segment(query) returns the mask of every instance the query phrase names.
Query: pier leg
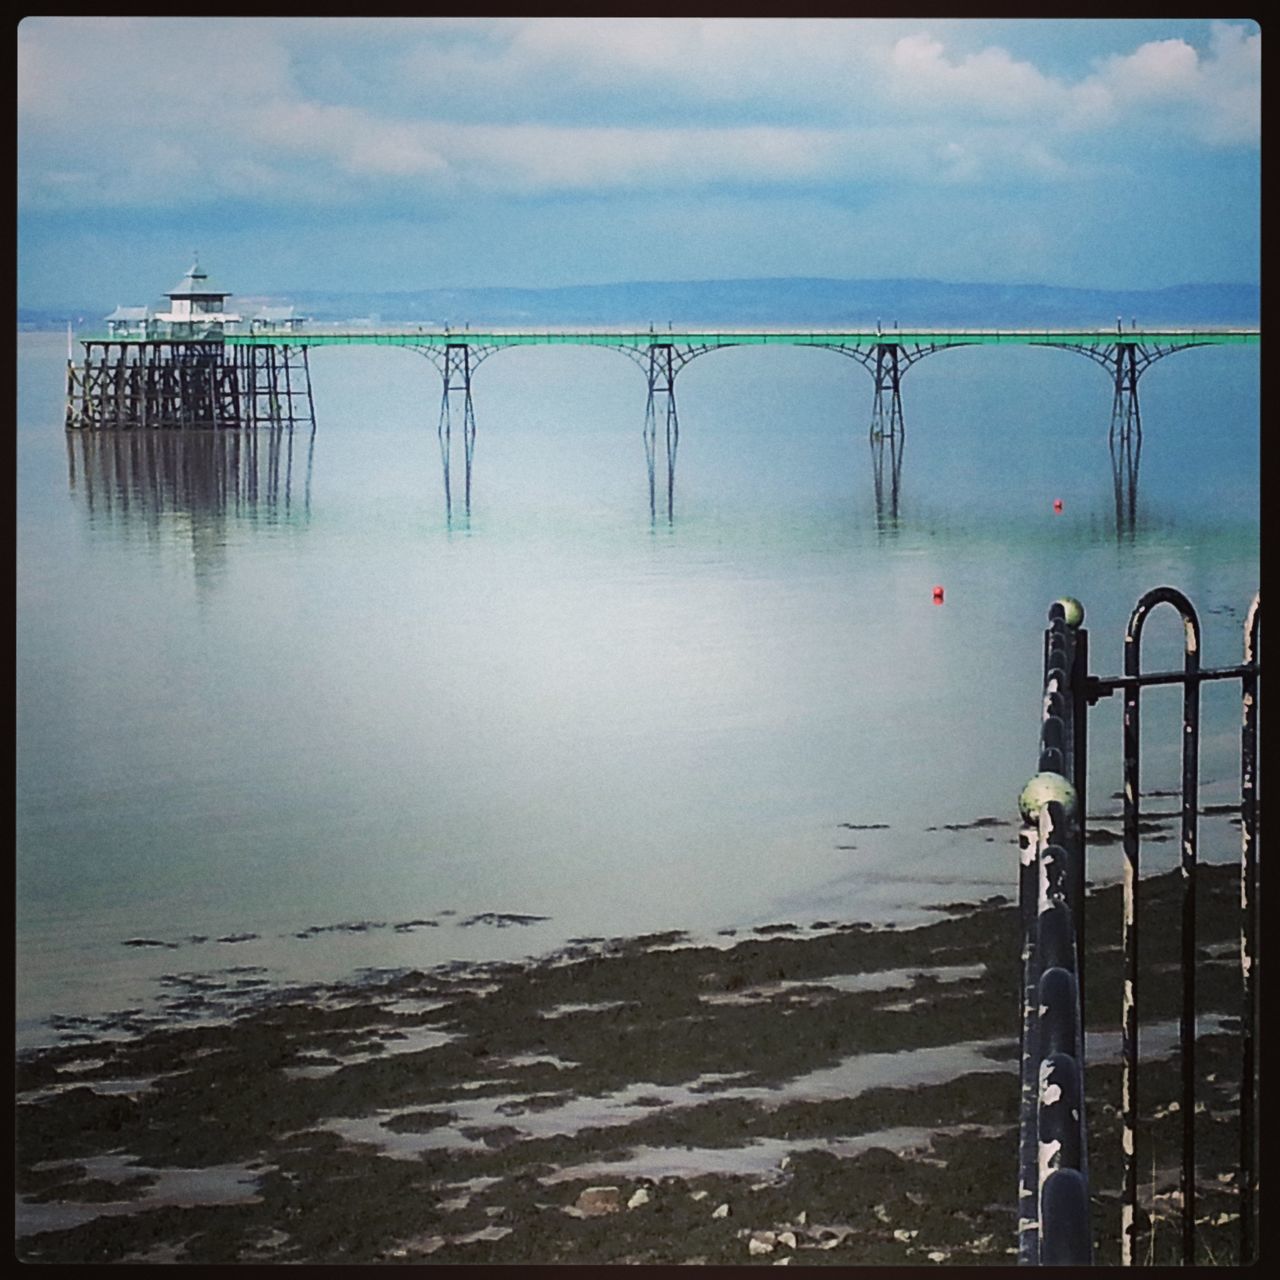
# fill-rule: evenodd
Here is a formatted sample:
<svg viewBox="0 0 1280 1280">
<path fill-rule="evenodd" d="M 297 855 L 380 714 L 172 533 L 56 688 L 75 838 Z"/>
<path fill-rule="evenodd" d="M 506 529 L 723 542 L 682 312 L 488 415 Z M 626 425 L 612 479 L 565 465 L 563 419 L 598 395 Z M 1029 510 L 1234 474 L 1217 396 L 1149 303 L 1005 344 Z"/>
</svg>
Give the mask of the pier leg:
<svg viewBox="0 0 1280 1280">
<path fill-rule="evenodd" d="M 1142 439 L 1142 431 L 1138 391 L 1138 382 L 1141 371 L 1138 365 L 1136 347 L 1131 343 L 1117 344 L 1115 355 L 1113 407 L 1109 435 L 1116 509 L 1117 534 L 1132 533 L 1136 525 L 1137 486 Z"/>
<path fill-rule="evenodd" d="M 464 496 L 466 516 L 470 517 L 472 467 L 476 429 L 471 390 L 471 362 L 468 344 L 449 344 L 446 349 L 443 371 L 443 391 L 440 420 L 438 429 L 443 469 L 447 519 L 451 517 L 451 478 L 450 469 L 451 433 L 451 396 L 461 393 L 463 400 L 463 434 L 465 461 L 465 481 Z"/>
<path fill-rule="evenodd" d="M 451 432 L 448 373 L 446 371 L 438 430 L 438 434 L 441 456 L 447 522 L 451 518 L 452 511 L 451 502 L 450 438 Z"/>
<path fill-rule="evenodd" d="M 905 434 L 900 388 L 903 369 L 900 359 L 900 346 L 894 342 L 876 346 L 875 387 L 869 437 L 872 455 L 877 521 L 896 521 L 898 517 L 902 448 Z M 887 447 L 888 456 L 888 487 L 886 492 L 885 456 Z"/>
<path fill-rule="evenodd" d="M 877 526 L 883 529 L 897 522 L 899 515 L 899 499 L 903 441 L 900 433 L 872 434 L 871 445 Z M 886 474 L 886 451 L 888 455 L 888 466 Z"/>
<path fill-rule="evenodd" d="M 658 398 L 665 398 L 665 436 L 667 463 L 667 515 L 669 523 L 673 518 L 674 504 L 674 480 L 679 431 L 674 389 L 675 367 L 673 357 L 673 346 L 669 344 L 650 345 L 647 374 L 648 390 L 644 435 L 648 475 L 651 520 L 656 518 L 656 499 L 655 466 L 658 408 Z"/>
<path fill-rule="evenodd" d="M 308 410 L 308 416 L 313 436 L 316 428 L 316 420 L 314 402 L 309 370 L 308 349 L 304 346 L 301 351 L 302 368 L 305 380 Z"/>
</svg>

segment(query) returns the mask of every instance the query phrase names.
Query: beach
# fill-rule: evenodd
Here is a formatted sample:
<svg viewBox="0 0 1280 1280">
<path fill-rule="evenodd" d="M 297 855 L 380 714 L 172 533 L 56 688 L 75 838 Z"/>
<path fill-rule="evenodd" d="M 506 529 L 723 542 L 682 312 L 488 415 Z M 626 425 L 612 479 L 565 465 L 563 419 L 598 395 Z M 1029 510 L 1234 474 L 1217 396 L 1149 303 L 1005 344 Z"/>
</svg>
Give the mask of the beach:
<svg viewBox="0 0 1280 1280">
<path fill-rule="evenodd" d="M 901 929 L 855 920 L 784 921 L 697 941 L 679 933 L 581 939 L 538 959 L 369 972 L 350 982 L 281 987 L 236 969 L 189 978 L 163 1023 L 89 1018 L 64 1027 L 62 1042 L 22 1052 L 17 1063 L 17 1256 L 28 1262 L 931 1264 L 984 1265 L 1016 1262 L 1019 950 L 1016 904 L 1000 896 L 940 907 L 932 923 Z M 1238 1045 L 1237 870 L 1229 864 L 1201 867 L 1198 909 L 1199 1079 L 1197 1240 L 1203 1262 L 1234 1260 Z M 1144 880 L 1138 918 L 1144 927 L 1140 1163 L 1143 1170 L 1142 1256 L 1172 1261 L 1177 1240 L 1177 880 L 1169 874 Z M 1111 885 L 1089 896 L 1088 1101 L 1095 1260 L 1119 1257 L 1119 891 Z"/>
</svg>

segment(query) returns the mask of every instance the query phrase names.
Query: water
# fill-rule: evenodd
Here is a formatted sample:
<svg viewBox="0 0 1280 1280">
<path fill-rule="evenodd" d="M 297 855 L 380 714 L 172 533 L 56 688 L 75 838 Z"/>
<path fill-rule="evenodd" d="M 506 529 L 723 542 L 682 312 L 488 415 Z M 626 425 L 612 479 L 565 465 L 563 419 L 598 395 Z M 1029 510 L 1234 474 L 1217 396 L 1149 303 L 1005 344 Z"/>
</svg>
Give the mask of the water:
<svg viewBox="0 0 1280 1280">
<path fill-rule="evenodd" d="M 1140 593 L 1164 582 L 1187 591 L 1202 613 L 1206 664 L 1239 662 L 1243 614 L 1259 581 L 1258 351 L 1199 349 L 1164 360 L 1144 377 L 1139 529 L 1118 539 L 1106 436 L 1111 385 L 1093 364 L 1064 352 L 982 348 L 941 353 L 909 371 L 900 521 L 877 522 L 866 437 L 871 381 L 853 362 L 819 351 L 750 348 L 712 353 L 681 373 L 676 523 L 650 525 L 642 437 L 644 377 L 614 352 L 552 348 L 501 351 L 474 375 L 478 432 L 472 519 L 446 525 L 435 430 L 441 384 L 426 360 L 398 349 L 322 349 L 311 356 L 319 430 L 250 457 L 217 438 L 66 438 L 61 423 L 65 338 L 20 334 L 17 454 L 17 999 L 20 1037 L 41 1039 L 48 1014 L 95 1014 L 153 1002 L 162 976 L 258 965 L 270 979 L 338 978 L 358 969 L 542 953 L 570 939 L 680 928 L 701 934 L 794 918 L 920 919 L 925 905 L 1012 891 L 1012 828 L 945 831 L 983 816 L 1010 817 L 1036 756 L 1041 637 L 1047 603 L 1066 592 L 1085 601 L 1095 672 L 1119 672 L 1123 624 Z M 1238 689 L 1204 690 L 1205 799 L 1229 800 L 1238 775 Z M 1176 783 L 1177 694 L 1151 693 L 1144 787 Z M 1119 706 L 1100 703 L 1091 726 L 1097 807 L 1119 784 Z M 1148 624 L 1148 668 L 1178 662 L 1179 627 L 1166 609 Z M 546 918 L 504 928 L 472 917 L 501 912 Z M 1120 854 L 1102 850 L 1090 874 L 1107 879 Z"/>
</svg>

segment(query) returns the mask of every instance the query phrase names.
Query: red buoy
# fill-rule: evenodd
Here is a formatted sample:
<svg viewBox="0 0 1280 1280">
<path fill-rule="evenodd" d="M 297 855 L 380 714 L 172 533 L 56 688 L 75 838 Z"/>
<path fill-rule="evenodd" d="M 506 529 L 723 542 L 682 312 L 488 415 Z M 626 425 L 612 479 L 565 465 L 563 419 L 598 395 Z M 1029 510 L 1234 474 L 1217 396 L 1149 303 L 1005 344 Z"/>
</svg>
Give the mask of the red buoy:
<svg viewBox="0 0 1280 1280">
<path fill-rule="evenodd" d="M 1063 503 L 1062 499 L 1058 498 L 1053 500 L 1053 509 L 1056 514 L 1061 514 L 1063 510 Z"/>
<path fill-rule="evenodd" d="M 940 585 L 934 585 L 932 595 L 933 603 L 939 605 L 944 602 L 944 588 Z"/>
</svg>

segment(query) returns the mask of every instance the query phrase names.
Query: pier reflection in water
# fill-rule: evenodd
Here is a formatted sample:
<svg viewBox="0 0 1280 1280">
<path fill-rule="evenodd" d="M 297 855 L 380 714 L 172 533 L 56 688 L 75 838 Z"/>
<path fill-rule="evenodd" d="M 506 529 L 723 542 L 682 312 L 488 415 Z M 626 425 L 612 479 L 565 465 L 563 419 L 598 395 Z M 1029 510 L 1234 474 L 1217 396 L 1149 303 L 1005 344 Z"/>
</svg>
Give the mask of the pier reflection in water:
<svg viewBox="0 0 1280 1280">
<path fill-rule="evenodd" d="M 879 418 L 873 418 L 870 433 L 870 452 L 874 499 L 874 517 L 876 532 L 881 535 L 896 533 L 900 527 L 900 505 L 903 451 L 905 429 L 900 409 L 889 424 Z M 1133 540 L 1138 526 L 1138 487 L 1142 440 L 1141 423 L 1135 408 L 1125 420 L 1114 417 L 1108 441 L 1114 494 L 1115 534 L 1118 540 Z"/>
<path fill-rule="evenodd" d="M 68 486 L 84 503 L 92 522 L 156 526 L 164 517 L 177 513 L 199 518 L 197 524 L 225 518 L 255 518 L 279 523 L 309 516 L 315 433 L 310 435 L 303 458 L 295 459 L 294 432 L 284 427 L 235 430 L 132 430 L 67 432 Z M 300 495 L 295 493 L 295 467 L 303 471 Z"/>
<path fill-rule="evenodd" d="M 903 433 L 899 417 L 896 430 L 886 433 L 873 422 L 870 441 L 875 503 L 876 528 L 879 533 L 893 532 L 898 526 L 903 442 Z"/>
<path fill-rule="evenodd" d="M 1117 436 L 1113 434 L 1110 445 L 1115 501 L 1116 533 L 1118 538 L 1132 537 L 1136 531 L 1139 464 L 1141 449 L 1141 434 Z"/>
</svg>

